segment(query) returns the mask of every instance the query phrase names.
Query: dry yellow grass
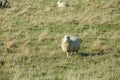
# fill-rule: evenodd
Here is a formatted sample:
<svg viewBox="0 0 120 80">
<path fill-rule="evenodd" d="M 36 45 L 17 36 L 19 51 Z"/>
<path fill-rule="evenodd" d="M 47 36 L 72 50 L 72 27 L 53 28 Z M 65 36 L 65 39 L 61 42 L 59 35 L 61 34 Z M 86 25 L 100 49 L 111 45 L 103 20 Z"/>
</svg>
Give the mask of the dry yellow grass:
<svg viewBox="0 0 120 80">
<path fill-rule="evenodd" d="M 68 1 L 73 5 L 63 9 L 59 9 L 56 4 L 57 0 L 11 0 L 11 8 L 0 9 L 0 80 L 89 80 L 87 79 L 94 80 L 120 80 L 120 71 L 119 73 L 120 65 L 120 35 L 120 9 L 119 11 L 120 5 L 120 1 L 118 0 L 72 0 Z M 79 53 L 72 56 L 72 58 L 66 61 L 66 54 L 63 53 L 60 47 L 62 37 L 67 34 L 70 35 L 77 35 L 83 39 Z"/>
</svg>

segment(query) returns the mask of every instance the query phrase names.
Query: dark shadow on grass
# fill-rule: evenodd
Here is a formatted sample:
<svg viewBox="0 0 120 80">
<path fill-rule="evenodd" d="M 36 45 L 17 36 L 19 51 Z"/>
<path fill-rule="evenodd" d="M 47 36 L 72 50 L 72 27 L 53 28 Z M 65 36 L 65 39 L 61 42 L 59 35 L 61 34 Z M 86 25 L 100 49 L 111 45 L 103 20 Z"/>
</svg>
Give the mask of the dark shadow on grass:
<svg viewBox="0 0 120 80">
<path fill-rule="evenodd" d="M 79 53 L 78 55 L 85 57 L 91 56 L 95 56 L 97 54 L 93 53 Z"/>
<path fill-rule="evenodd" d="M 0 6 L 0 9 L 11 8 L 11 6 Z"/>
<path fill-rule="evenodd" d="M 106 54 L 102 51 L 98 52 L 99 53 L 95 52 L 97 53 L 92 53 L 80 52 L 77 54 L 84 57 L 93 56 L 99 55 L 100 56 Z"/>
</svg>

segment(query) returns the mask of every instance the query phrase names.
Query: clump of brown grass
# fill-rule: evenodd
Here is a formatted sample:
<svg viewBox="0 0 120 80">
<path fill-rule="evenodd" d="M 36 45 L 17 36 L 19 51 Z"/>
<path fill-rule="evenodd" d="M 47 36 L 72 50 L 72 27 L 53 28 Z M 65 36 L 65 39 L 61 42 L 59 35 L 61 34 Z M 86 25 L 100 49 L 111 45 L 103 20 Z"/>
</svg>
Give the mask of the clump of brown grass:
<svg viewBox="0 0 120 80">
<path fill-rule="evenodd" d="M 38 36 L 38 41 L 41 41 L 45 40 L 49 33 L 49 31 L 50 30 L 47 29 L 43 30 L 43 32 L 39 35 Z"/>
<path fill-rule="evenodd" d="M 111 39 L 120 39 L 120 32 L 118 31 L 114 31 L 111 37 Z"/>
<path fill-rule="evenodd" d="M 108 44 L 104 44 L 106 43 L 101 39 L 103 38 L 98 38 L 96 41 L 95 39 L 92 45 L 91 44 L 91 49 L 94 51 L 102 52 L 107 53 L 111 51 L 112 50 L 109 43 L 109 46 Z"/>
<path fill-rule="evenodd" d="M 91 49 L 94 50 L 98 51 L 101 50 L 104 44 L 103 41 L 96 39 L 98 40 L 93 41 L 93 44 L 91 45 Z"/>
<path fill-rule="evenodd" d="M 101 25 L 111 23 L 111 21 L 115 21 L 116 25 L 117 24 L 119 23 L 120 22 L 115 19 L 118 17 L 120 17 L 119 12 L 119 7 L 118 9 L 119 5 L 119 0 L 116 0 L 112 1 L 114 0 L 105 1 L 101 0 L 103 1 L 94 0 L 96 1 L 91 0 L 93 1 L 89 0 L 86 0 L 82 1 L 80 5 L 82 5 L 81 9 L 84 10 L 80 13 L 79 14 L 79 18 L 81 22 L 85 24 L 86 23 L 90 25 Z"/>
<path fill-rule="evenodd" d="M 15 39 L 13 40 L 9 40 L 11 41 L 6 42 L 6 48 L 8 52 L 10 52 L 15 48 L 17 47 L 17 43 L 15 42 L 18 40 Z"/>
</svg>

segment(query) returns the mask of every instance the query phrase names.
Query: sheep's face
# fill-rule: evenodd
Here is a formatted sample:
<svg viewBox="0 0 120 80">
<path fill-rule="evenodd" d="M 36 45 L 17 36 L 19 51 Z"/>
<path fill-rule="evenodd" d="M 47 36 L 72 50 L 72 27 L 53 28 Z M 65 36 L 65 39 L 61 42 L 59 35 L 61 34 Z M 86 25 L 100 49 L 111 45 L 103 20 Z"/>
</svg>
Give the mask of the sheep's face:
<svg viewBox="0 0 120 80">
<path fill-rule="evenodd" d="M 69 42 L 70 38 L 70 36 L 66 35 L 64 37 L 64 42 Z"/>
</svg>

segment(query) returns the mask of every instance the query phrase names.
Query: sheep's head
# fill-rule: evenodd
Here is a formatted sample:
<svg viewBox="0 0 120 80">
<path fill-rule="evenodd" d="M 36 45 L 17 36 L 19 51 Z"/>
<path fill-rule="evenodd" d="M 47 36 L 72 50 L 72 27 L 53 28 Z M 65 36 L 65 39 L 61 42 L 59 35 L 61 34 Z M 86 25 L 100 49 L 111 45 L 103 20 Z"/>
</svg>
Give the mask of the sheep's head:
<svg viewBox="0 0 120 80">
<path fill-rule="evenodd" d="M 66 35 L 65 35 L 63 40 L 65 41 L 63 42 L 69 42 L 70 40 L 70 36 Z"/>
</svg>

